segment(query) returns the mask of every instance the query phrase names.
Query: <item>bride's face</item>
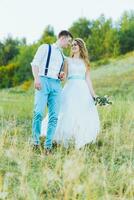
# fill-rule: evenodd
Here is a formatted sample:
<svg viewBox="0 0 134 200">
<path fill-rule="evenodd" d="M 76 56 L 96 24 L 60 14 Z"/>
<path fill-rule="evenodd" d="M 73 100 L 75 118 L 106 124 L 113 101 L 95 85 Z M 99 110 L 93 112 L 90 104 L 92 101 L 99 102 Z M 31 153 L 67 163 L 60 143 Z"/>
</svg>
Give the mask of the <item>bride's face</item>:
<svg viewBox="0 0 134 200">
<path fill-rule="evenodd" d="M 77 42 L 77 41 L 74 40 L 71 45 L 71 50 L 73 54 L 78 53 L 80 51 L 79 46 Z"/>
</svg>

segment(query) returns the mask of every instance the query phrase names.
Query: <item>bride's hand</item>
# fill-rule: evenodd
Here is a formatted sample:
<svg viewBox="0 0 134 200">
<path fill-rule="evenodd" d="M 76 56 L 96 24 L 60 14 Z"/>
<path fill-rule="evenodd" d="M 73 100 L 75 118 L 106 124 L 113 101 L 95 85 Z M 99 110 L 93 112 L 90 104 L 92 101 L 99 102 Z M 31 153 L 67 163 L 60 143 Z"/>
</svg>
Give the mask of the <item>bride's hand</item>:
<svg viewBox="0 0 134 200">
<path fill-rule="evenodd" d="M 94 101 L 95 101 L 98 96 L 98 94 L 97 96 L 96 94 L 92 96 Z"/>
<path fill-rule="evenodd" d="M 62 70 L 62 73 L 61 71 L 58 77 L 59 79 L 63 81 L 65 78 L 65 74 Z"/>
</svg>

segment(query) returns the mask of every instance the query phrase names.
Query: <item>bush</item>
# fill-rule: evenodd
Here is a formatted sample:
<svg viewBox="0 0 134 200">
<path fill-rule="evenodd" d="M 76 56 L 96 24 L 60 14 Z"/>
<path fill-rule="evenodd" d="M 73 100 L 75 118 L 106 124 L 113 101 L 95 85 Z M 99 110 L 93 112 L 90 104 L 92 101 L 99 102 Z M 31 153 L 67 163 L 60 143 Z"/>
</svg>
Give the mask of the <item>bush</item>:
<svg viewBox="0 0 134 200">
<path fill-rule="evenodd" d="M 29 90 L 29 88 L 30 88 L 32 84 L 32 80 L 28 80 L 24 82 L 21 86 L 22 90 L 25 91 Z"/>
<path fill-rule="evenodd" d="M 9 65 L 0 67 L 0 88 L 6 87 L 5 88 L 11 87 L 15 85 L 14 83 L 15 83 L 14 77 L 19 67 L 17 64 L 7 64 Z"/>
</svg>

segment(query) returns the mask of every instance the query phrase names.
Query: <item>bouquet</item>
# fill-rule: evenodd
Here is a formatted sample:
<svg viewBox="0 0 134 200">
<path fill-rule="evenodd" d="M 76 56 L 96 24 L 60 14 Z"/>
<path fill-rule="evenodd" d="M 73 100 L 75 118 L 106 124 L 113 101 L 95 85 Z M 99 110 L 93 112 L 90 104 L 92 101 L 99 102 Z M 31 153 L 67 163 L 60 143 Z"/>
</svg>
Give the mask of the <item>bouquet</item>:
<svg viewBox="0 0 134 200">
<path fill-rule="evenodd" d="M 111 105 L 112 103 L 112 102 L 108 96 L 106 95 L 102 97 L 103 96 L 100 96 L 94 97 L 95 105 L 106 106 L 107 105 Z"/>
</svg>

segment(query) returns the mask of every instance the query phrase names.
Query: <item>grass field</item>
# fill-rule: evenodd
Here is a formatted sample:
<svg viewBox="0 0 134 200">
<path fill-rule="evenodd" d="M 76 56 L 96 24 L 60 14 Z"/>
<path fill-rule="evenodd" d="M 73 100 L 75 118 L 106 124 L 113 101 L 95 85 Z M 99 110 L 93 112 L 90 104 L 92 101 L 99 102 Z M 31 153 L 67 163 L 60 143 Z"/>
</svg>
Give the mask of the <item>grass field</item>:
<svg viewBox="0 0 134 200">
<path fill-rule="evenodd" d="M 113 105 L 106 107 L 98 107 L 101 123 L 101 131 L 97 138 L 96 143 L 88 145 L 87 147 L 80 150 L 75 150 L 73 147 L 68 150 L 61 148 L 56 148 L 52 156 L 44 157 L 33 152 L 30 145 L 32 112 L 33 104 L 34 91 L 31 87 L 28 91 L 23 91 L 21 87 L 4 90 L 0 90 L 0 166 L 0 199 L 15 200 L 96 200 L 134 200 L 134 53 L 132 53 L 111 61 L 106 65 L 94 68 L 91 73 L 94 87 L 98 95 L 110 95 L 113 101 Z"/>
</svg>

